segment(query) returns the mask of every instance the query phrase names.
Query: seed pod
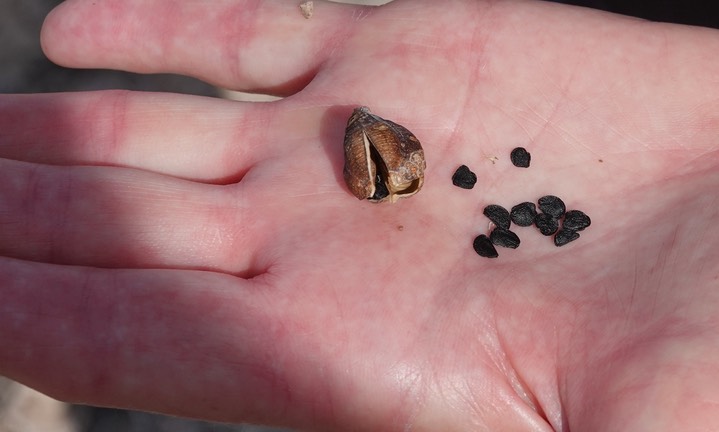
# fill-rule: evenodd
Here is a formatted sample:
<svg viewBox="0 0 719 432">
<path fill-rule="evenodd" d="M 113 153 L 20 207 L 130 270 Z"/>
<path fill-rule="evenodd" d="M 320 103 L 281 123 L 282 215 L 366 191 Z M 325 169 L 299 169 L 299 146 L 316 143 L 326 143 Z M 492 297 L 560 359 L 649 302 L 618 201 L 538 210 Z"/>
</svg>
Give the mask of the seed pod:
<svg viewBox="0 0 719 432">
<path fill-rule="evenodd" d="M 381 202 L 387 200 L 391 202 L 414 195 L 421 189 L 424 179 L 425 162 L 423 150 L 418 139 L 405 127 L 370 113 L 368 107 L 360 107 L 355 109 L 348 121 L 344 141 L 345 164 L 344 169 L 344 177 L 349 190 L 360 200 L 367 199 L 373 202 Z"/>
</svg>

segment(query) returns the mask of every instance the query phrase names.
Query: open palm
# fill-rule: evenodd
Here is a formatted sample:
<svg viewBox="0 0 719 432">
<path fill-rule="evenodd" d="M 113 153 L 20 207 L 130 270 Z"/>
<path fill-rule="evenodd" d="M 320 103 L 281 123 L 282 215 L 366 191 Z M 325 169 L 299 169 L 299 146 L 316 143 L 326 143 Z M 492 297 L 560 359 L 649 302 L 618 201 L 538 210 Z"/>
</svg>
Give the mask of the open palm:
<svg viewBox="0 0 719 432">
<path fill-rule="evenodd" d="M 273 103 L 253 104 L 178 95 L 118 92 L 0 97 L 0 255 L 0 372 L 63 399 L 225 421 L 267 422 L 317 430 L 671 430 L 718 426 L 719 344 L 715 309 L 719 307 L 718 154 L 717 34 L 713 31 L 654 24 L 540 2 L 398 1 L 377 10 L 315 2 L 315 16 L 305 21 L 294 2 L 126 0 L 71 0 L 50 15 L 42 35 L 48 56 L 63 65 L 191 74 L 223 86 L 292 96 Z M 359 104 L 410 129 L 423 144 L 428 165 L 423 191 L 397 204 L 372 204 L 354 199 L 342 181 L 342 139 L 348 114 Z M 507 207 L 551 193 L 592 216 L 592 226 L 575 242 L 558 249 L 534 228 L 515 228 L 523 244 L 491 261 L 472 252 L 472 238 L 488 230 L 482 207 L 495 203 Z M 478 175 L 477 187 L 470 191 L 453 187 L 450 176 L 459 164 L 468 164 Z M 512 167 L 508 151 L 521 144 L 534 155 L 530 169 Z"/>
</svg>

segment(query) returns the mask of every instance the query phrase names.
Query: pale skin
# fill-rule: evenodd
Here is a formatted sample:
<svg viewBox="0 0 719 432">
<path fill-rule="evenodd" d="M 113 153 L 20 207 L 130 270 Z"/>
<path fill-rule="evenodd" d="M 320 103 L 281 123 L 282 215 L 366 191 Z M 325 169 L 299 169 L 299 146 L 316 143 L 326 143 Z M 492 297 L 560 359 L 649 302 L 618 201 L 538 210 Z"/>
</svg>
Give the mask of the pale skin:
<svg viewBox="0 0 719 432">
<path fill-rule="evenodd" d="M 255 104 L 169 94 L 108 92 L 0 96 L 0 373 L 63 400 L 154 411 L 220 421 L 272 423 L 310 430 L 412 431 L 641 431 L 710 430 L 719 428 L 719 229 L 719 57 L 719 33 L 711 30 L 652 23 L 541 2 L 401 1 L 376 9 L 317 2 L 312 19 L 303 18 L 295 2 L 124 0 L 70 0 L 51 14 L 42 31 L 43 48 L 51 59 L 66 66 L 116 68 L 144 73 L 168 71 L 195 76 L 221 86 L 290 96 L 278 102 Z M 355 199 L 342 182 L 342 142 L 345 120 L 358 104 L 409 128 L 423 144 L 428 165 L 423 191 L 406 201 L 376 205 Z M 523 244 L 491 261 L 474 254 L 471 240 L 488 229 L 481 209 L 488 204 L 512 205 L 553 193 L 591 216 L 592 224 L 576 242 L 559 249 L 532 227 L 515 229 Z M 453 187 L 450 175 L 462 163 L 478 173 L 478 185 L 470 191 Z M 508 153 L 520 144 L 534 155 L 529 170 L 512 167 Z"/>
</svg>

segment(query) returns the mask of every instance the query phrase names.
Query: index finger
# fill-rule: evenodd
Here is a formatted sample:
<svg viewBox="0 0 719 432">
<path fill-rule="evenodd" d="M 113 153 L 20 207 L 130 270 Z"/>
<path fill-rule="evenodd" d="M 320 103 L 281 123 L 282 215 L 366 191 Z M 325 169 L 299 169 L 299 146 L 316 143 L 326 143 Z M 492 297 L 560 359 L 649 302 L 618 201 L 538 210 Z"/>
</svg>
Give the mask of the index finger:
<svg viewBox="0 0 719 432">
<path fill-rule="evenodd" d="M 57 7 L 47 18 L 42 31 L 42 45 L 49 58 L 57 63 L 71 67 L 120 69 L 143 73 L 171 72 L 193 76 L 224 87 L 284 95 L 296 92 L 309 82 L 320 65 L 352 31 L 355 14 L 360 6 L 339 5 L 328 2 L 314 2 L 318 11 L 312 19 L 304 19 L 296 2 L 280 1 L 249 1 L 183 2 L 164 0 L 113 0 L 98 2 L 83 0 L 70 0 Z"/>
</svg>

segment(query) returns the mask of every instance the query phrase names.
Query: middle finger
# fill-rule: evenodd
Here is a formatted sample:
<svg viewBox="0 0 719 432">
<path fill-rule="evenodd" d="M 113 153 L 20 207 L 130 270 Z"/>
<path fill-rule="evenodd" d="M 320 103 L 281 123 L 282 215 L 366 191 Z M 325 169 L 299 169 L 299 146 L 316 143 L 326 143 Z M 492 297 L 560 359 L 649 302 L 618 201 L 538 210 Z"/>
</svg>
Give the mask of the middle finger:
<svg viewBox="0 0 719 432">
<path fill-rule="evenodd" d="M 243 103 L 185 95 L 115 91 L 101 91 L 67 94 L 17 95 L 0 95 L 0 157 L 38 163 L 62 165 L 108 165 L 132 167 L 205 182 L 226 182 L 236 180 L 257 162 L 274 155 L 279 150 L 272 144 L 281 130 L 277 103 Z M 298 123 L 298 128 L 309 127 L 312 122 Z"/>
</svg>

